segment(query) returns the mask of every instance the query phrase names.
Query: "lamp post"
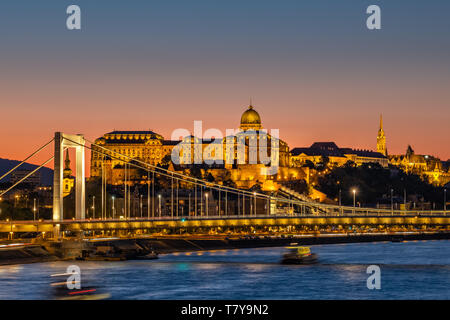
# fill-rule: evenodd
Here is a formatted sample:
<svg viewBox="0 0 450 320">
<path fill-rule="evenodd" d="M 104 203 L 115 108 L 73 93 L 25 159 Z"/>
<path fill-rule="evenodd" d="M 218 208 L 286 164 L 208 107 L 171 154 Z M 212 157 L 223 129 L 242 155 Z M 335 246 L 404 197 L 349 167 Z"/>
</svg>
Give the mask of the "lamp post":
<svg viewBox="0 0 450 320">
<path fill-rule="evenodd" d="M 393 190 L 391 187 L 391 212 L 393 216 L 394 205 L 393 207 Z"/>
<path fill-rule="evenodd" d="M 191 193 L 189 190 L 188 199 L 188 208 L 187 212 L 188 216 L 190 216 L 191 204 Z"/>
<path fill-rule="evenodd" d="M 93 196 L 92 200 L 93 202 L 92 203 L 93 215 L 93 219 L 95 219 L 95 196 Z"/>
<path fill-rule="evenodd" d="M 208 218 L 208 193 L 205 193 L 206 205 L 205 203 L 206 207 L 206 215 Z"/>
<path fill-rule="evenodd" d="M 140 216 L 142 219 L 143 215 L 143 195 L 140 195 Z"/>
<path fill-rule="evenodd" d="M 34 198 L 33 201 L 33 219 L 35 222 L 36 218 L 36 209 L 37 211 L 36 206 L 36 198 Z"/>
<path fill-rule="evenodd" d="M 404 190 L 404 210 L 406 210 L 407 201 L 407 197 L 406 188 Z"/>
<path fill-rule="evenodd" d="M 159 193 L 158 197 L 159 207 L 159 211 L 158 209 L 159 213 L 159 217 L 161 217 L 161 196 Z"/>
<path fill-rule="evenodd" d="M 446 197 L 447 190 L 445 187 L 444 189 L 444 213 L 446 213 L 446 202 L 447 204 Z"/>
<path fill-rule="evenodd" d="M 356 189 L 354 189 L 356 188 L 352 189 L 353 197 L 353 202 L 354 212 L 352 213 L 355 213 L 356 203 Z"/>
<path fill-rule="evenodd" d="M 338 196 L 339 200 L 339 206 L 341 206 L 341 188 L 339 188 Z"/>
<path fill-rule="evenodd" d="M 254 197 L 254 213 L 256 217 L 256 192 L 253 193 Z"/>
<path fill-rule="evenodd" d="M 112 211 L 113 219 L 115 219 L 115 196 L 112 196 Z"/>
</svg>

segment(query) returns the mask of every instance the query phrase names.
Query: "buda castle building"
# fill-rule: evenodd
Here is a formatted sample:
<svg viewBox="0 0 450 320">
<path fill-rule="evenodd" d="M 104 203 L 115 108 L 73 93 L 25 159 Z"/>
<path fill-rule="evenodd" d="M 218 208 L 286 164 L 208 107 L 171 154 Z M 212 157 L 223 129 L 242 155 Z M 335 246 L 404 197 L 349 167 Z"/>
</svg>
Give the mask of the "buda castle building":
<svg viewBox="0 0 450 320">
<path fill-rule="evenodd" d="M 181 172 L 185 172 L 195 166 L 201 170 L 204 177 L 210 174 L 220 183 L 225 178 L 231 180 L 238 188 L 250 188 L 257 184 L 264 190 L 277 190 L 282 182 L 296 180 L 308 180 L 308 169 L 290 165 L 290 156 L 289 147 L 285 141 L 271 135 L 263 129 L 260 116 L 251 104 L 242 115 L 239 128 L 235 134 L 219 140 L 205 140 L 192 136 L 188 136 L 179 141 L 166 140 L 160 135 L 152 131 L 114 131 L 106 134 L 96 140 L 91 155 L 91 177 L 104 177 L 109 184 L 118 185 L 123 184 L 126 178 L 129 184 L 146 183 L 146 173 L 139 169 L 126 165 L 131 159 L 136 159 L 154 166 L 159 165 L 169 165 L 169 169 Z M 198 154 L 202 155 L 200 161 L 195 158 Z M 266 162 L 260 155 L 266 155 Z"/>
<path fill-rule="evenodd" d="M 231 182 L 238 188 L 251 188 L 257 184 L 265 191 L 276 191 L 286 182 L 304 180 L 309 183 L 311 165 L 315 166 L 326 161 L 328 166 L 342 166 L 349 162 L 359 166 L 365 163 L 376 163 L 386 168 L 391 164 L 409 172 L 415 173 L 428 178 L 429 182 L 438 185 L 443 185 L 450 182 L 449 162 L 442 162 L 434 157 L 415 154 L 410 146 L 405 155 L 388 155 L 383 124 L 381 116 L 377 138 L 376 151 L 339 147 L 333 142 L 315 142 L 309 147 L 289 149 L 287 143 L 263 129 L 259 113 L 250 105 L 241 116 L 240 126 L 236 133 L 222 139 L 206 140 L 193 136 L 187 136 L 180 140 L 167 140 L 161 135 L 152 131 L 115 131 L 107 133 L 97 139 L 92 147 L 91 160 L 91 177 L 103 177 L 108 184 L 121 185 L 126 181 L 130 185 L 147 183 L 147 172 L 130 165 L 129 161 L 136 160 L 154 166 L 166 166 L 171 170 L 186 174 L 195 167 L 201 172 L 203 177 L 212 176 L 217 183 Z"/>
</svg>

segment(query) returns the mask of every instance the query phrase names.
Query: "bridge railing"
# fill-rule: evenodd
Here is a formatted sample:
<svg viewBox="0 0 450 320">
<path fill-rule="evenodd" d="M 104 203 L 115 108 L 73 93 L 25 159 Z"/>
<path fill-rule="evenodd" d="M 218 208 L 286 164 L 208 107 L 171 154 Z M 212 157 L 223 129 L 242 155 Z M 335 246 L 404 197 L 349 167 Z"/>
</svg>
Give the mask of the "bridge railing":
<svg viewBox="0 0 450 320">
<path fill-rule="evenodd" d="M 189 216 L 183 216 L 173 217 L 169 216 L 153 217 L 142 217 L 120 218 L 108 218 L 104 219 L 100 218 L 94 219 L 91 218 L 82 220 L 71 219 L 67 219 L 57 222 L 53 220 L 29 220 L 7 221 L 0 221 L 0 224 L 6 225 L 23 224 L 54 224 L 81 223 L 105 223 L 114 222 L 118 223 L 122 222 L 157 221 L 181 221 L 204 220 L 220 220 L 243 219 L 270 219 L 303 218 L 314 218 L 345 217 L 365 217 L 369 216 L 382 217 L 391 217 L 395 216 L 402 217 L 408 216 L 413 217 L 422 217 L 447 216 L 447 212 L 443 211 L 434 211 L 430 212 L 424 211 L 404 211 L 400 212 L 395 212 L 393 216 L 391 212 L 361 212 L 348 214 L 301 214 L 297 213 L 291 214 L 251 215 L 229 215 Z"/>
</svg>

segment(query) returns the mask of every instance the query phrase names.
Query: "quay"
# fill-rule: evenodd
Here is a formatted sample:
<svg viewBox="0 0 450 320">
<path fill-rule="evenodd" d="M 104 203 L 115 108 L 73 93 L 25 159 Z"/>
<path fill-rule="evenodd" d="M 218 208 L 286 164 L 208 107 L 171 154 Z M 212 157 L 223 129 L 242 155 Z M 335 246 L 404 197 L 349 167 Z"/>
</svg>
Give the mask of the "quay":
<svg viewBox="0 0 450 320">
<path fill-rule="evenodd" d="M 450 231 L 444 232 L 412 232 L 382 233 L 335 233 L 314 235 L 310 234 L 299 235 L 295 234 L 276 236 L 236 236 L 232 237 L 220 236 L 181 236 L 177 235 L 167 236 L 137 236 L 133 238 L 117 238 L 113 237 L 105 238 L 68 239 L 57 241 L 49 240 L 45 241 L 33 239 L 32 243 L 13 243 L 7 244 L 5 240 L 0 246 L 0 265 L 29 263 L 62 260 L 75 260 L 83 256 L 83 251 L 88 249 L 109 247 L 121 252 L 129 259 L 133 259 L 152 251 L 161 254 L 217 250 L 228 250 L 249 248 L 278 247 L 292 245 L 315 245 L 372 242 L 395 241 L 450 240 Z"/>
</svg>

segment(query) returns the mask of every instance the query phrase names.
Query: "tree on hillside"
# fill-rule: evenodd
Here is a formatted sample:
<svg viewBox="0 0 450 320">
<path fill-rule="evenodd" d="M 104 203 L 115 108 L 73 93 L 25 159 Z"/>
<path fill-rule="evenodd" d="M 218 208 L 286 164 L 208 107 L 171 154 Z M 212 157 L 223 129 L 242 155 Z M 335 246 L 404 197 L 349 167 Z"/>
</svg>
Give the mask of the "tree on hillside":
<svg viewBox="0 0 450 320">
<path fill-rule="evenodd" d="M 325 175 L 319 178 L 317 188 L 320 191 L 325 193 L 329 198 L 333 199 L 339 197 L 339 190 L 341 190 L 342 199 L 342 203 L 348 205 L 352 205 L 353 201 L 353 195 L 351 191 L 353 188 L 357 188 L 357 201 L 369 205 L 375 205 L 379 199 L 386 198 L 390 198 L 391 188 L 395 197 L 402 198 L 405 190 L 408 195 L 415 195 L 427 202 L 436 202 L 436 208 L 442 207 L 443 200 L 443 192 L 442 187 L 436 187 L 423 180 L 418 175 L 410 173 L 406 173 L 401 170 L 395 169 L 385 168 L 376 163 L 366 163 L 360 166 L 356 166 L 348 162 L 345 166 L 335 168 Z"/>
</svg>

